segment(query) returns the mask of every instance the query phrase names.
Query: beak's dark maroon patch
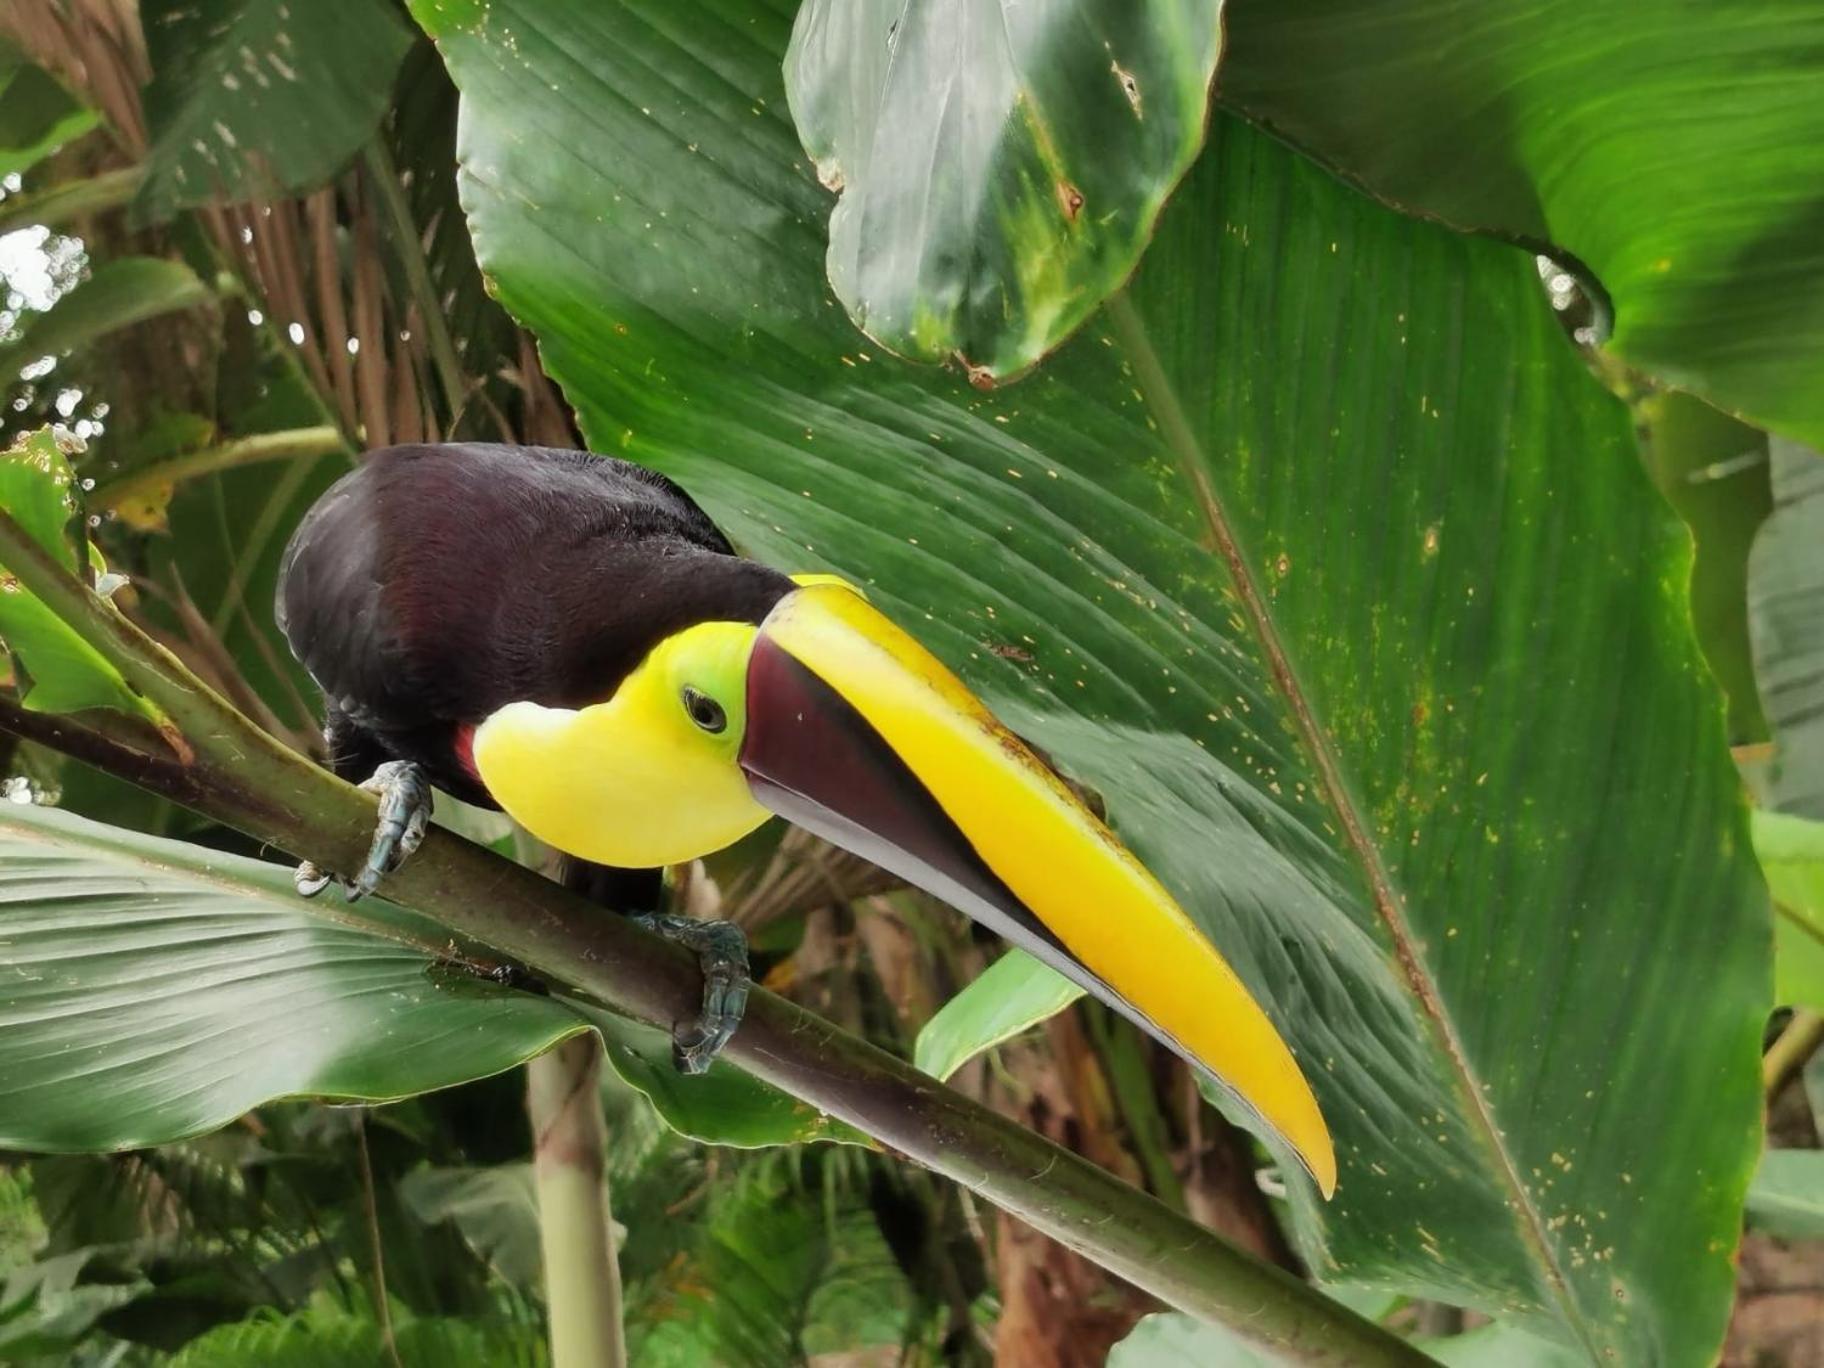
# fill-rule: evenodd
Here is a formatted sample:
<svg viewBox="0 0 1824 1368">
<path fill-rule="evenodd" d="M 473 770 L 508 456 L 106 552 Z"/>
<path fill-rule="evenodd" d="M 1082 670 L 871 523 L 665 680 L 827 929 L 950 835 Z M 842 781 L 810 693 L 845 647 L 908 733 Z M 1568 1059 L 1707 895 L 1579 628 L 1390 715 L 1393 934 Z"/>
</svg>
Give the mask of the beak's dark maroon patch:
<svg viewBox="0 0 1824 1368">
<path fill-rule="evenodd" d="M 1110 991 L 1074 962 L 1060 940 L 991 871 L 957 825 L 873 726 L 829 685 L 762 633 L 756 640 L 748 669 L 746 730 L 739 760 L 757 800 L 789 821 L 863 857 L 940 898 L 1055 965 L 1061 958 L 1073 966 L 1087 989 L 1105 996 Z"/>
</svg>

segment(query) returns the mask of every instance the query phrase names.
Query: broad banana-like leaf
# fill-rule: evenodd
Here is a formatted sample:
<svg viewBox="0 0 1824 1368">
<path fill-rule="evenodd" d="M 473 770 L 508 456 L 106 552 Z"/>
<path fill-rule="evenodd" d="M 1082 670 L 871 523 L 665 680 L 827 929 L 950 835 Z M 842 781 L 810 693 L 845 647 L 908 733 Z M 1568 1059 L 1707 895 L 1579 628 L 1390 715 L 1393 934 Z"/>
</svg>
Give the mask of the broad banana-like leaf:
<svg viewBox="0 0 1824 1368">
<path fill-rule="evenodd" d="M 463 198 L 482 264 L 503 302 L 533 329 L 593 444 L 676 476 L 748 550 L 784 568 L 842 572 L 964 674 L 1010 724 L 1103 794 L 1114 824 L 1230 958 L 1294 1045 L 1336 1133 L 1343 1177 L 1328 1206 L 1289 1172 L 1296 1240 L 1323 1278 L 1392 1286 L 1492 1308 L 1597 1360 L 1699 1362 L 1713 1355 L 1729 1311 L 1741 1200 L 1759 1148 L 1759 1032 L 1767 1010 L 1769 928 L 1714 686 L 1690 638 L 1687 541 L 1641 472 L 1626 411 L 1593 381 L 1560 334 L 1527 255 L 1393 214 L 1243 126 L 1219 120 L 1125 295 L 1030 380 L 994 393 L 888 358 L 850 326 L 824 279 L 828 203 L 783 112 L 782 71 L 794 6 L 748 0 L 416 0 L 462 91 Z"/>
<path fill-rule="evenodd" d="M 610 1061 L 650 1098 L 669 1124 L 707 1142 L 757 1146 L 848 1134 L 816 1111 L 727 1065 L 673 1084 L 664 1035 L 554 997 L 500 988 L 451 962 L 451 938 L 434 921 L 373 898 L 356 910 L 299 899 L 285 867 L 130 832 L 34 805 L 0 802 L 0 1148 L 45 1152 L 138 1148 L 208 1131 L 271 1099 L 296 1096 L 387 1101 L 497 1073 L 594 1024 L 606 1035 Z"/>
<path fill-rule="evenodd" d="M 1217 99 L 1270 128 L 1372 194 L 1426 217 L 1559 253 L 1593 275 L 1613 303 L 1612 351 L 1623 361 L 1759 424 L 1824 446 L 1824 231 L 1824 12 L 1811 0 L 1733 0 L 1726 4 L 1668 5 L 1651 0 L 1527 0 L 1523 3 L 1447 0 L 1232 0 Z"/>
<path fill-rule="evenodd" d="M 410 42 L 410 34 L 388 5 L 356 0 L 145 0 L 139 7 L 153 73 L 144 98 L 151 140 L 146 178 L 134 207 L 143 218 L 161 221 L 185 206 L 307 189 L 337 173 L 375 133 L 388 106 L 393 80 Z"/>
<path fill-rule="evenodd" d="M 552 999 L 498 988 L 443 961 L 450 939 L 435 923 L 382 902 L 342 921 L 296 896 L 288 868 L 110 827 L 32 804 L 0 803 L 0 1148 L 45 1152 L 135 1148 L 164 1143 L 218 1127 L 267 1100 L 295 1095 L 352 1100 L 389 1100 L 499 1072 L 584 1028 L 584 1021 Z"/>
<path fill-rule="evenodd" d="M 1209 89 L 1221 42 L 1221 0 L 1073 0 L 1024 5 L 983 0 L 809 0 L 800 8 L 786 62 L 787 91 L 798 128 L 823 182 L 841 197 L 830 220 L 828 270 L 835 292 L 860 328 L 889 351 L 925 360 L 958 360 L 979 384 L 1022 372 L 1066 338 L 1132 273 L 1164 203 L 1203 144 Z"/>
</svg>

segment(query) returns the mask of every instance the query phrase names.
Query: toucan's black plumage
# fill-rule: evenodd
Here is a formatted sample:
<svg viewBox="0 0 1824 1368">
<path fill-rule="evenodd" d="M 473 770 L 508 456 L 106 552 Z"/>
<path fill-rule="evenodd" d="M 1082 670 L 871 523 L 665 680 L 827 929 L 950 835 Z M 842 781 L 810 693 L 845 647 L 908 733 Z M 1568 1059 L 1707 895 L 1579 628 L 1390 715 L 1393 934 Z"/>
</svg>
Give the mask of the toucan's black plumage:
<svg viewBox="0 0 1824 1368">
<path fill-rule="evenodd" d="M 457 727 L 478 724 L 499 707 L 520 700 L 571 708 L 603 700 L 659 640 L 693 623 L 718 618 L 758 623 L 793 585 L 787 576 L 736 555 L 727 540 L 695 502 L 666 477 L 628 462 L 578 451 L 479 444 L 401 446 L 373 452 L 320 499 L 297 529 L 282 563 L 276 618 L 293 651 L 326 696 L 328 737 L 339 774 L 364 777 L 386 758 L 416 762 L 436 786 L 471 802 L 494 805 L 458 752 Z"/>
</svg>

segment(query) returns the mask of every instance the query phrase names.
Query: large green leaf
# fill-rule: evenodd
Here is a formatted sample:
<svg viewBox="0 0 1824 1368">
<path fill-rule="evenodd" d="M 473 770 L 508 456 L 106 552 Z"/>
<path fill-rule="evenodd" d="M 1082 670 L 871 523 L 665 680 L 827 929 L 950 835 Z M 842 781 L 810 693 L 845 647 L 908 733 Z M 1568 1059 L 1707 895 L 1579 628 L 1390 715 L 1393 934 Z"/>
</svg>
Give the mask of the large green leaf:
<svg viewBox="0 0 1824 1368">
<path fill-rule="evenodd" d="M 1202 143 L 1210 82 L 1221 42 L 1221 0 L 1087 0 L 1010 7 L 996 0 L 808 0 L 799 12 L 786 65 L 788 95 L 800 132 L 825 184 L 841 195 L 829 224 L 828 272 L 836 293 L 859 327 L 890 351 L 930 361 L 956 357 L 981 383 L 1025 370 L 1074 331 L 1133 270 L 1167 196 L 1188 169 Z"/>
<path fill-rule="evenodd" d="M 1306 1062 L 1338 1138 L 1343 1180 L 1327 1207 L 1292 1173 L 1297 1239 L 1320 1272 L 1507 1309 L 1595 1354 L 1703 1360 L 1720 1338 L 1733 1286 L 1729 1256 L 1758 1142 L 1758 1034 L 1766 1012 L 1768 929 L 1713 686 L 1689 638 L 1686 540 L 1640 472 L 1627 417 L 1566 348 L 1526 256 L 1391 214 L 1227 120 L 1168 211 L 1127 299 L 1029 382 L 994 395 L 875 355 L 825 291 L 821 223 L 828 204 L 779 108 L 789 4 L 660 0 L 418 0 L 463 92 L 464 196 L 480 258 L 506 305 L 532 327 L 593 442 L 676 475 L 749 550 L 785 567 L 844 572 L 960 669 L 1015 727 L 1104 794 L 1112 819 L 1255 987 Z"/>
<path fill-rule="evenodd" d="M 1755 540 L 1749 563 L 1748 610 L 1758 682 L 1776 746 L 1769 796 L 1773 806 L 1792 814 L 1824 821 L 1824 553 L 1824 457 L 1796 443 L 1775 439 L 1771 444 L 1774 509 Z"/>
<path fill-rule="evenodd" d="M 144 98 L 152 143 L 136 210 L 147 218 L 160 219 L 185 206 L 309 188 L 336 173 L 375 132 L 389 101 L 393 79 L 411 39 L 389 4 L 360 0 L 142 0 L 140 11 L 154 74 Z"/>
<path fill-rule="evenodd" d="M 1217 96 L 1370 190 L 1409 210 L 1464 228 L 1556 248 L 1592 271 L 1614 303 L 1611 349 L 1621 359 L 1758 423 L 1824 444 L 1824 180 L 1824 12 L 1811 0 L 1732 0 L 1729 4 L 1668 5 L 1651 0 L 1491 2 L 1487 0 L 1236 0 L 1228 8 L 1228 41 Z"/>
<path fill-rule="evenodd" d="M 116 668 L 0 566 L 0 641 L 16 660 L 21 704 L 31 710 L 59 713 L 102 707 L 157 718 L 157 710 L 128 686 Z M 48 429 L 23 435 L 0 456 L 0 507 L 67 571 L 76 572 L 79 546 L 87 547 L 86 537 L 74 527 L 81 505 L 75 493 L 75 477 L 55 436 Z"/>
<path fill-rule="evenodd" d="M 450 940 L 434 923 L 384 904 L 363 908 L 363 919 L 338 921 L 299 900 L 283 867 L 132 833 L 32 805 L 3 804 L 0 824 L 0 1148 L 46 1151 L 129 1148 L 161 1143 L 214 1128 L 273 1098 L 300 1095 L 385 1101 L 499 1072 L 585 1026 L 578 1016 L 550 998 L 500 989 L 438 963 Z"/>
<path fill-rule="evenodd" d="M 152 257 L 126 257 L 106 262 L 41 314 L 32 315 L 16 337 L 0 347 L 0 384 L 11 385 L 22 365 L 47 355 L 60 357 L 107 334 L 151 318 L 204 304 L 213 298 L 210 289 L 182 262 Z"/>
<path fill-rule="evenodd" d="M 530 1290 L 540 1286 L 542 1261 L 536 1188 L 531 1164 L 522 1162 L 471 1168 L 427 1168 L 408 1173 L 398 1186 L 401 1199 L 418 1218 L 428 1224 L 453 1221 L 469 1246 L 513 1287 Z"/>
<path fill-rule="evenodd" d="M 359 918 L 298 900 L 287 868 L 134 833 L 32 805 L 0 804 L 0 945 L 13 976 L 0 975 L 0 1148 L 72 1152 L 158 1144 L 213 1128 L 272 1098 L 301 1095 L 386 1101 L 500 1072 L 588 1025 L 602 1033 L 611 1065 L 648 1098 L 671 1127 L 708 1143 L 754 1147 L 817 1139 L 858 1141 L 852 1130 L 726 1063 L 688 1080 L 675 1072 L 665 1034 L 564 999 L 498 989 L 445 962 L 450 938 L 435 923 L 382 902 L 365 904 Z"/>
</svg>

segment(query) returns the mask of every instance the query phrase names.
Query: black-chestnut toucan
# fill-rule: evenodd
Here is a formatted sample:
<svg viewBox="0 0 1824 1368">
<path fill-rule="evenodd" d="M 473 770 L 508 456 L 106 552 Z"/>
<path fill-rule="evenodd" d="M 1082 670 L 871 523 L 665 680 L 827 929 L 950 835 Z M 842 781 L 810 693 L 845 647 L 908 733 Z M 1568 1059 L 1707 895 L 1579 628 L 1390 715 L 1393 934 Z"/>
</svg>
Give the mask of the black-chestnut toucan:
<svg viewBox="0 0 1824 1368">
<path fill-rule="evenodd" d="M 468 801 L 499 807 L 549 846 L 597 866 L 645 871 L 723 849 L 777 814 L 875 862 L 981 921 L 1069 977 L 1230 1088 L 1291 1144 L 1327 1195 L 1336 1178 L 1332 1143 L 1313 1095 L 1285 1043 L 1229 966 L 1157 881 L 1083 803 L 944 666 L 851 587 L 829 576 L 789 576 L 739 556 L 697 505 L 668 479 L 624 461 L 574 451 L 489 445 L 403 446 L 373 453 L 322 497 L 297 529 L 281 568 L 277 617 L 295 653 L 326 694 L 332 763 L 382 793 L 382 824 L 368 868 L 349 883 L 351 897 L 370 890 L 422 832 L 430 783 Z M 716 1029 L 698 1037 L 688 1062 L 702 1068 L 738 1015 L 741 985 Z M 325 879 L 306 866 L 299 887 L 313 892 Z"/>
</svg>

